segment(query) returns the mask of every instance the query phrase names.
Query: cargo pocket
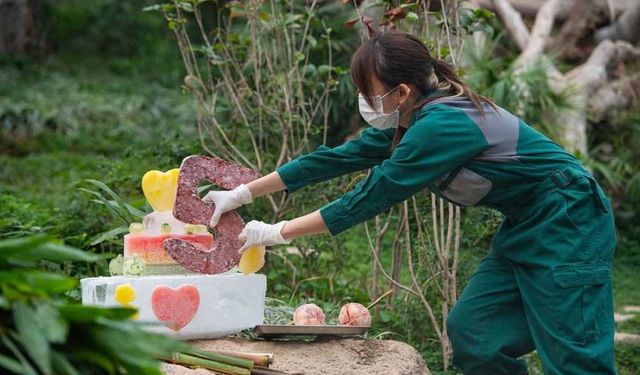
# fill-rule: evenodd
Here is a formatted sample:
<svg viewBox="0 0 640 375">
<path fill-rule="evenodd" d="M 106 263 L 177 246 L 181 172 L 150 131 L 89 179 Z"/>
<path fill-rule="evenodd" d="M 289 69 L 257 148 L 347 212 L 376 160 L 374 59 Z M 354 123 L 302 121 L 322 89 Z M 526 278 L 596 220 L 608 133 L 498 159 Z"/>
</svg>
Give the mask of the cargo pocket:
<svg viewBox="0 0 640 375">
<path fill-rule="evenodd" d="M 443 196 L 461 206 L 472 206 L 476 204 L 484 198 L 488 194 L 492 187 L 492 182 L 488 179 L 466 168 L 462 167 L 446 186 L 439 187 Z"/>
<path fill-rule="evenodd" d="M 564 339 L 576 342 L 585 343 L 606 334 L 610 334 L 613 329 L 613 306 L 611 288 L 611 264 L 572 264 L 558 266 L 553 269 L 553 279 L 556 286 L 553 310 L 556 333 Z"/>
<path fill-rule="evenodd" d="M 581 176 L 573 185 L 563 190 L 558 190 L 564 197 L 564 218 L 581 236 L 580 253 L 581 261 L 588 263 L 595 263 L 597 258 L 601 262 L 611 262 L 616 243 L 614 219 L 609 202 L 605 195 L 601 193 L 597 185 L 590 186 L 591 178 Z"/>
</svg>

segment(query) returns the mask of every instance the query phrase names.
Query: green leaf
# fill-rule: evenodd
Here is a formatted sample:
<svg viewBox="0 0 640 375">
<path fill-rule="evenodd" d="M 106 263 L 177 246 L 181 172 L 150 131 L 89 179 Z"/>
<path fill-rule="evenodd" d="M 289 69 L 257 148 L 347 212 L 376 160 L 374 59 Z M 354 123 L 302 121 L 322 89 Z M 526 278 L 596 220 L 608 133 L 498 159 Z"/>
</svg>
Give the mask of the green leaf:
<svg viewBox="0 0 640 375">
<path fill-rule="evenodd" d="M 283 23 L 284 26 L 291 25 L 296 25 L 298 20 L 299 21 L 302 20 L 304 16 L 301 14 L 294 14 L 288 13 Z"/>
<path fill-rule="evenodd" d="M 319 66 L 318 67 L 317 72 L 319 75 L 324 77 L 328 75 L 331 71 L 331 67 L 328 65 L 321 65 Z"/>
<path fill-rule="evenodd" d="M 73 350 L 75 357 L 84 361 L 92 363 L 100 367 L 108 372 L 108 373 L 113 374 L 115 371 L 115 364 L 113 360 L 103 353 L 97 351 L 96 348 L 86 349 L 88 348 L 78 348 L 74 347 Z"/>
<path fill-rule="evenodd" d="M 294 54 L 294 60 L 295 62 L 299 62 L 305 60 L 305 55 L 302 53 L 298 51 L 297 50 Z"/>
<path fill-rule="evenodd" d="M 165 10 L 169 10 L 174 9 L 174 6 L 171 4 L 156 4 L 148 6 L 142 8 L 142 11 L 152 11 Z"/>
<path fill-rule="evenodd" d="M 128 227 L 121 226 L 100 234 L 100 235 L 89 244 L 93 246 L 116 237 L 124 233 L 128 233 L 129 229 Z"/>
<path fill-rule="evenodd" d="M 49 272 L 27 270 L 29 271 L 0 271 L 0 284 L 7 284 L 19 286 L 21 284 L 26 284 L 31 290 L 35 290 L 40 292 L 57 293 L 65 292 L 74 288 L 78 284 L 78 280 L 74 278 Z"/>
<path fill-rule="evenodd" d="M 55 344 L 61 344 L 66 341 L 69 327 L 67 320 L 63 319 L 57 307 L 56 307 L 50 303 L 41 302 L 35 305 L 35 313 L 39 328 L 44 334 L 48 341 Z"/>
<path fill-rule="evenodd" d="M 115 320 L 124 320 L 135 314 L 136 310 L 131 308 L 117 307 L 108 308 L 93 306 L 86 306 L 78 304 L 67 304 L 69 305 L 60 306 L 59 309 L 63 317 L 73 323 L 77 323 L 81 324 L 95 322 L 98 318 L 102 317 Z"/>
<path fill-rule="evenodd" d="M 374 8 L 372 7 L 386 6 L 386 5 L 385 1 L 379 0 L 375 1 L 373 1 L 368 4 L 366 8 L 367 9 Z"/>
<path fill-rule="evenodd" d="M 0 338 L 2 342 L 13 354 L 20 362 L 22 367 L 20 373 L 22 375 L 38 375 L 35 369 L 31 365 L 14 343 L 11 338 L 1 333 Z"/>
<path fill-rule="evenodd" d="M 182 1 L 184 2 L 178 2 L 177 4 L 178 8 L 179 8 L 187 12 L 193 12 L 193 7 L 191 3 Z"/>
<path fill-rule="evenodd" d="M 208 189 L 213 187 L 215 185 L 211 184 L 207 184 L 209 185 L 205 185 L 198 187 L 198 193 L 201 194 Z"/>
<path fill-rule="evenodd" d="M 46 242 L 50 238 L 44 234 L 38 234 L 36 235 L 19 238 L 6 239 L 0 241 L 0 259 L 7 258 L 13 255 L 13 254 L 20 253 L 28 249 L 31 249 L 40 245 Z"/>
<path fill-rule="evenodd" d="M 405 18 L 408 22 L 415 23 L 416 23 L 419 21 L 419 17 L 415 12 L 411 11 L 409 12 L 408 12 Z"/>
<path fill-rule="evenodd" d="M 132 204 L 125 203 L 125 206 L 129 212 L 130 213 L 135 216 L 139 218 L 143 218 L 147 213 L 131 205 Z M 143 202 L 146 200 L 142 200 Z"/>
<path fill-rule="evenodd" d="M 406 10 L 409 10 L 414 11 L 418 9 L 419 5 L 419 3 L 415 2 L 416 3 L 411 3 L 401 4 L 400 7 Z"/>
<path fill-rule="evenodd" d="M 390 315 L 387 311 L 383 310 L 381 310 L 380 313 L 380 320 L 384 323 L 388 322 L 391 320 L 391 316 Z"/>
<path fill-rule="evenodd" d="M 144 336 L 137 334 L 129 334 L 113 327 L 99 326 L 93 326 L 88 329 L 88 333 L 94 341 L 94 348 L 119 361 L 121 365 L 130 371 L 130 373 L 141 373 L 137 369 L 158 367 L 158 362 L 150 357 L 152 355 L 159 352 L 156 348 L 153 341 L 144 339 Z"/>
<path fill-rule="evenodd" d="M 74 367 L 71 363 L 65 356 L 65 355 L 60 353 L 54 350 L 51 355 L 52 359 L 52 363 L 53 369 L 56 374 L 65 375 L 81 375 Z"/>
<path fill-rule="evenodd" d="M 47 296 L 47 294 L 60 293 L 68 291 L 76 287 L 78 281 L 74 278 L 49 272 L 30 270 L 12 270 L 10 271 L 0 271 L 0 284 L 4 286 L 3 291 L 4 297 L 9 300 L 14 299 L 21 299 L 26 294 L 38 294 L 43 296 Z M 12 288 L 17 289 L 12 293 L 15 295 L 9 294 L 12 292 Z"/>
<path fill-rule="evenodd" d="M 92 184 L 108 194 L 116 203 L 115 207 L 119 207 L 120 214 L 124 214 L 124 212 L 129 213 L 126 203 L 122 200 L 118 194 L 117 194 L 105 184 L 101 181 L 93 179 L 87 179 L 86 181 Z M 126 218 L 125 221 L 127 221 L 127 225 L 134 221 L 130 218 Z"/>
<path fill-rule="evenodd" d="M 20 374 L 21 373 L 23 368 L 21 363 L 10 357 L 0 354 L 0 367 L 2 367 L 14 373 Z"/>
<path fill-rule="evenodd" d="M 23 271 L 22 274 L 26 283 L 27 283 L 34 289 L 44 291 L 51 293 L 58 293 L 65 292 L 72 289 L 77 286 L 78 282 L 77 279 L 53 273 L 41 271 Z"/>
<path fill-rule="evenodd" d="M 13 316 L 17 332 L 17 336 L 32 360 L 45 375 L 52 375 L 52 369 L 50 351 L 50 347 L 47 339 L 39 327 L 38 317 L 32 307 L 24 303 L 16 302 L 13 305 Z"/>
<path fill-rule="evenodd" d="M 128 216 L 128 212 L 123 212 L 120 206 L 116 203 L 110 203 L 113 202 L 104 197 L 101 193 L 91 190 L 83 188 L 79 188 L 78 190 L 94 195 L 98 199 L 92 201 L 94 202 L 106 206 L 109 210 L 113 216 L 123 221 L 128 226 L 133 220 Z"/>
<path fill-rule="evenodd" d="M 307 39 L 311 48 L 315 48 L 317 45 L 317 39 L 315 37 L 310 34 L 307 37 Z"/>
<path fill-rule="evenodd" d="M 18 260 L 36 260 L 40 259 L 54 261 L 54 262 L 65 261 L 80 261 L 91 262 L 99 260 L 101 257 L 95 254 L 92 254 L 75 248 L 60 244 L 49 242 L 14 256 L 11 258 Z"/>
</svg>

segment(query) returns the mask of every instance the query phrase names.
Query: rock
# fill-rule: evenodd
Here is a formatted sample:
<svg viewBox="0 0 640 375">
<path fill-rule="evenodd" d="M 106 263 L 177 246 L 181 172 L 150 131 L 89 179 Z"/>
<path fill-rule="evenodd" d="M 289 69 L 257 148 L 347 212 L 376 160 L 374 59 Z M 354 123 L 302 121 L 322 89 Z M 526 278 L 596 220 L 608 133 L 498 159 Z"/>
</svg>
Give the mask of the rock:
<svg viewBox="0 0 640 375">
<path fill-rule="evenodd" d="M 252 341 L 236 338 L 223 338 L 225 339 L 194 341 L 194 345 L 206 350 L 240 351 L 247 352 L 266 352 L 274 354 L 274 362 L 270 368 L 290 373 L 299 373 L 309 375 L 339 374 L 344 375 L 358 374 L 377 375 L 431 375 L 422 357 L 413 347 L 401 342 L 389 340 L 357 339 L 321 338 L 313 342 L 295 341 Z M 207 372 L 196 373 L 191 370 L 172 365 L 163 369 L 166 375 L 186 375 L 207 374 Z"/>
<path fill-rule="evenodd" d="M 626 313 L 640 313 L 640 306 L 628 305 L 623 307 L 623 311 Z"/>
<path fill-rule="evenodd" d="M 165 363 L 161 363 L 161 370 L 164 375 L 211 375 L 216 373 L 203 369 L 192 369 L 185 367 L 177 365 Z"/>
<path fill-rule="evenodd" d="M 617 322 L 624 322 L 631 319 L 635 317 L 635 315 L 633 314 L 628 314 L 614 313 L 614 321 Z"/>
<path fill-rule="evenodd" d="M 622 332 L 616 332 L 615 335 L 615 343 L 634 344 L 639 344 L 640 342 L 640 335 Z"/>
</svg>

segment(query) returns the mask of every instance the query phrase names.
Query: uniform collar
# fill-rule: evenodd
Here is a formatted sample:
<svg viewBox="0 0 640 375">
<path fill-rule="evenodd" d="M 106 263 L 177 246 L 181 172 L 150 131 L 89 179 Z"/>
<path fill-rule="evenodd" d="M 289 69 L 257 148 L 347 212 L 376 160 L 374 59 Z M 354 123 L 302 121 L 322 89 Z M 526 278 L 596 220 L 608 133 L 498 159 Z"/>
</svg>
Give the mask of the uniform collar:
<svg viewBox="0 0 640 375">
<path fill-rule="evenodd" d="M 442 96 L 446 94 L 446 92 L 445 91 L 438 88 L 436 88 L 427 93 L 421 95 L 417 100 L 417 102 L 434 97 Z M 415 122 L 417 119 L 418 114 L 423 110 L 424 106 L 421 108 L 419 108 L 413 111 L 412 115 L 411 113 L 411 118 L 407 127 L 407 129 L 411 127 Z"/>
</svg>

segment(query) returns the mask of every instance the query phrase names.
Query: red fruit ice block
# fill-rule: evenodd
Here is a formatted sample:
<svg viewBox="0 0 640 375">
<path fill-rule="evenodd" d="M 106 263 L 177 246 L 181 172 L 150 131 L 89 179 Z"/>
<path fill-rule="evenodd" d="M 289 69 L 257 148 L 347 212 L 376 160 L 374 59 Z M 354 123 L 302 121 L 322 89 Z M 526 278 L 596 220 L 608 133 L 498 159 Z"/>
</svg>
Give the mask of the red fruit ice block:
<svg viewBox="0 0 640 375">
<path fill-rule="evenodd" d="M 162 243 L 169 238 L 177 238 L 183 241 L 196 244 L 205 248 L 210 248 L 213 244 L 213 236 L 209 233 L 198 233 L 196 234 L 164 234 L 156 235 L 134 234 L 128 234 L 124 236 L 124 256 L 129 257 L 136 255 L 140 256 L 148 265 L 157 264 L 175 264 L 176 262 L 165 250 Z"/>
<path fill-rule="evenodd" d="M 201 156 L 191 156 L 184 159 L 180 167 L 176 197 L 173 214 L 178 220 L 187 223 L 208 225 L 213 214 L 215 206 L 212 202 L 204 202 L 199 195 L 198 190 L 200 182 L 204 180 L 214 184 L 223 189 L 233 189 L 241 184 L 245 184 L 258 178 L 260 174 L 256 171 L 221 159 Z M 213 229 L 215 236 L 212 246 L 206 247 L 192 244 L 179 239 L 166 240 L 164 244 L 168 254 L 184 267 L 192 271 L 211 274 L 222 273 L 237 265 L 240 259 L 238 251 L 245 242 L 237 238 L 244 227 L 244 222 L 236 211 L 230 211 L 222 215 L 217 225 Z"/>
<path fill-rule="evenodd" d="M 158 320 L 165 323 L 172 330 L 177 331 L 189 324 L 198 311 L 200 300 L 198 288 L 191 284 L 184 284 L 175 289 L 165 285 L 160 285 L 154 289 L 151 298 L 152 308 L 154 313 Z"/>
</svg>

